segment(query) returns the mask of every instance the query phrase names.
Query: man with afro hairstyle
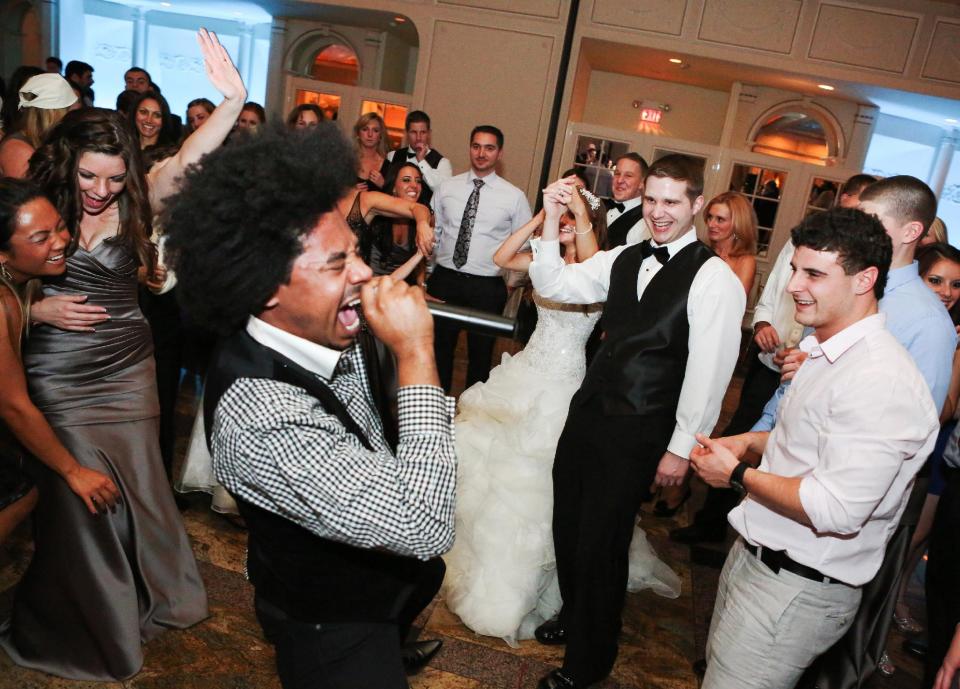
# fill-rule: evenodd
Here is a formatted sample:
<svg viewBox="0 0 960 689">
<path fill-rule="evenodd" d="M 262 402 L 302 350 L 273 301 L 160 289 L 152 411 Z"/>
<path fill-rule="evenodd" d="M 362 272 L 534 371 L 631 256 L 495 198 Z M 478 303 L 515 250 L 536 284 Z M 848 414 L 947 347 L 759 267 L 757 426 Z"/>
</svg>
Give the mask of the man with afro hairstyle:
<svg viewBox="0 0 960 689">
<path fill-rule="evenodd" d="M 452 422 L 453 404 L 440 387 L 433 352 L 433 323 L 421 292 L 389 277 L 376 278 L 358 255 L 356 238 L 336 209 L 336 202 L 354 181 L 355 162 L 349 145 L 331 124 L 294 132 L 274 127 L 212 153 L 186 175 L 182 191 L 169 201 L 164 221 L 182 304 L 192 316 L 225 334 L 209 372 L 203 405 L 216 477 L 234 497 L 249 528 L 247 573 L 255 588 L 256 613 L 267 638 L 275 646 L 282 687 L 407 687 L 404 671 L 425 663 L 440 646 L 437 640 L 400 647 L 413 620 L 438 591 L 444 569 L 439 556 L 453 544 L 455 468 Z M 361 327 L 360 304 L 369 326 L 397 358 L 399 443 L 392 453 L 372 400 L 362 356 L 353 342 Z"/>
</svg>

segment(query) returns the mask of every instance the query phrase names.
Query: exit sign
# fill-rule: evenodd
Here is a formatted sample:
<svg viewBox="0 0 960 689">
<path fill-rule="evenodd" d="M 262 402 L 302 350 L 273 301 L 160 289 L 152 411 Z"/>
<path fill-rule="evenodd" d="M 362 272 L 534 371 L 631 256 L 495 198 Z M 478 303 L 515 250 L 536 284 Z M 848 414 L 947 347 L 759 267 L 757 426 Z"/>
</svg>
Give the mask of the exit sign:
<svg viewBox="0 0 960 689">
<path fill-rule="evenodd" d="M 656 108 L 642 108 L 640 114 L 640 118 L 642 122 L 647 122 L 656 124 L 660 123 L 662 117 L 663 111 Z"/>
</svg>

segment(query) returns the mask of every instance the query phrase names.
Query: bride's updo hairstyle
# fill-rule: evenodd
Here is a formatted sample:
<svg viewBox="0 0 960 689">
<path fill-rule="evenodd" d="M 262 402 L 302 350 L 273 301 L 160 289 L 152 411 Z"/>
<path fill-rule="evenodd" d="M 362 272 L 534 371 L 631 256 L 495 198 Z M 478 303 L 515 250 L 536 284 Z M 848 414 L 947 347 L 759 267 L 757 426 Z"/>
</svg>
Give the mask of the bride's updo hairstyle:
<svg viewBox="0 0 960 689">
<path fill-rule="evenodd" d="M 126 169 L 124 188 L 115 201 L 119 204 L 120 222 L 117 240 L 128 244 L 148 271 L 152 271 L 156 260 L 156 251 L 150 239 L 152 232 L 152 218 L 146 181 L 142 166 L 139 147 L 121 115 L 115 111 L 98 108 L 87 108 L 70 112 L 47 134 L 42 145 L 30 160 L 28 176 L 40 184 L 59 212 L 70 232 L 72 239 L 68 252 L 73 253 L 79 239 L 79 228 L 82 215 L 82 201 L 78 183 L 79 160 L 85 152 L 121 157 Z"/>
<path fill-rule="evenodd" d="M 601 248 L 605 246 L 607 234 L 606 213 L 605 207 L 601 200 L 591 192 L 584 187 L 578 185 L 577 190 L 580 194 L 583 200 L 587 210 L 589 221 L 592 225 L 592 229 L 596 237 L 596 241 Z M 561 243 L 561 251 L 564 247 Z"/>
</svg>

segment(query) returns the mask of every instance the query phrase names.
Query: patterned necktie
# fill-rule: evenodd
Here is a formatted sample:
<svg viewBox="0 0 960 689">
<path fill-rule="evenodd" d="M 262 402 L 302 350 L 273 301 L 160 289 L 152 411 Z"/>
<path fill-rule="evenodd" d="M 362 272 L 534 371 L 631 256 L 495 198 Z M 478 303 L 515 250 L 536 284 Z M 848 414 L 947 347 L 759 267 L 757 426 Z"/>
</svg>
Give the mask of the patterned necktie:
<svg viewBox="0 0 960 689">
<path fill-rule="evenodd" d="M 473 179 L 474 188 L 468 199 L 461 222 L 460 228 L 453 255 L 453 264 L 459 269 L 466 263 L 469 251 L 470 241 L 474 224 L 476 217 L 480 193 L 480 189 L 484 184 L 483 179 Z"/>
<path fill-rule="evenodd" d="M 669 250 L 664 246 L 654 248 L 649 240 L 644 240 L 640 246 L 641 254 L 644 259 L 648 257 L 652 254 L 659 261 L 661 265 L 666 265 L 670 257 Z"/>
</svg>

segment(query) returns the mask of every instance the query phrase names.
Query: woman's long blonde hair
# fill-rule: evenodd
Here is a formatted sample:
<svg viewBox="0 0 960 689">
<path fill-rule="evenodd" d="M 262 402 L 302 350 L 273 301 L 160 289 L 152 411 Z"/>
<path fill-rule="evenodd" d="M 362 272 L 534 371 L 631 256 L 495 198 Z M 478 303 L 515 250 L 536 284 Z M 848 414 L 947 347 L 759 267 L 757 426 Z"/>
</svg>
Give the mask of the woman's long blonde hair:
<svg viewBox="0 0 960 689">
<path fill-rule="evenodd" d="M 354 140 L 353 140 L 355 152 L 359 158 L 361 146 L 359 139 L 359 131 L 370 122 L 375 121 L 379 124 L 381 131 L 380 139 L 377 148 L 379 155 L 385 159 L 387 152 L 387 142 L 386 127 L 384 119 L 377 112 L 368 112 L 359 117 L 353 128 Z"/>
<path fill-rule="evenodd" d="M 46 109 L 34 107 L 29 107 L 21 109 L 18 131 L 34 149 L 39 148 L 45 135 L 70 111 L 69 107 L 62 108 Z"/>
</svg>

